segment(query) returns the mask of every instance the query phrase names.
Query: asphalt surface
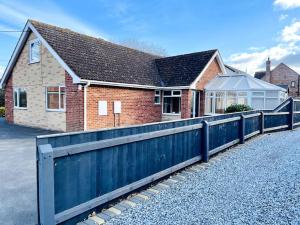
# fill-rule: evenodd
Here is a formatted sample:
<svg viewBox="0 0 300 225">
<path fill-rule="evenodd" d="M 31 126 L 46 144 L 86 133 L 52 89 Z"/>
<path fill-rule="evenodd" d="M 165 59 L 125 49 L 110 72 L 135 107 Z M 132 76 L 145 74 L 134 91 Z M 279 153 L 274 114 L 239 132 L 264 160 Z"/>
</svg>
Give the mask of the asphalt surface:
<svg viewBox="0 0 300 225">
<path fill-rule="evenodd" d="M 300 129 L 293 131 L 285 131 L 256 137 L 243 145 L 239 145 L 215 157 L 221 159 L 199 171 L 187 176 L 186 180 L 175 184 L 134 208 L 129 209 L 108 222 L 107 225 L 141 224 L 146 225 L 154 224 L 163 225 L 181 225 L 185 224 L 224 225 L 234 224 L 263 225 L 273 224 L 288 225 L 300 225 Z"/>
<path fill-rule="evenodd" d="M 32 225 L 37 223 L 36 182 L 36 172 L 35 161 L 36 157 L 35 148 L 35 136 L 50 133 L 52 132 L 39 129 L 28 128 L 20 126 L 8 125 L 3 118 L 0 118 L 0 225 Z"/>
</svg>

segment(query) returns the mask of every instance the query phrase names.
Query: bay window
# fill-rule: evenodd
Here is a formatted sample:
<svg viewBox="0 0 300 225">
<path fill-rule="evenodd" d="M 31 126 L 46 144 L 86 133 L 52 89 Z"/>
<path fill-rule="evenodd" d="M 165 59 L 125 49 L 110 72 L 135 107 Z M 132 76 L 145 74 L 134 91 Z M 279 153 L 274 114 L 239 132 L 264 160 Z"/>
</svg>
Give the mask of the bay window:
<svg viewBox="0 0 300 225">
<path fill-rule="evenodd" d="M 166 114 L 180 114 L 181 112 L 181 91 L 179 90 L 173 90 L 171 91 L 164 91 L 163 94 L 163 113 Z"/>
<path fill-rule="evenodd" d="M 15 88 L 14 91 L 14 107 L 17 108 L 25 108 L 23 109 L 27 108 L 27 93 L 25 89 L 23 88 Z"/>
<path fill-rule="evenodd" d="M 54 87 L 47 87 L 46 90 L 46 109 L 49 111 L 64 111 L 65 109 L 65 104 L 66 100 L 65 95 L 65 87 L 63 86 L 58 86 Z"/>
</svg>

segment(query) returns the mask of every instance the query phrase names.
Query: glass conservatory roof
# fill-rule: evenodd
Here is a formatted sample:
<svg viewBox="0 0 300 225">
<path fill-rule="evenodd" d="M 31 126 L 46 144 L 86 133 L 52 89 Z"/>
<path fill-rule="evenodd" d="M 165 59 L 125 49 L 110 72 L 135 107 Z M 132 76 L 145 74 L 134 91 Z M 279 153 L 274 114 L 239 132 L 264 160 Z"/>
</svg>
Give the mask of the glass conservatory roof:
<svg viewBox="0 0 300 225">
<path fill-rule="evenodd" d="M 285 89 L 280 87 L 261 80 L 254 77 L 246 73 L 243 73 L 239 74 L 231 74 L 219 75 L 213 79 L 205 86 L 205 90 L 208 91 L 248 91 L 261 90 L 265 91 L 269 90 L 276 91 L 281 91 L 286 92 L 286 90 Z"/>
</svg>

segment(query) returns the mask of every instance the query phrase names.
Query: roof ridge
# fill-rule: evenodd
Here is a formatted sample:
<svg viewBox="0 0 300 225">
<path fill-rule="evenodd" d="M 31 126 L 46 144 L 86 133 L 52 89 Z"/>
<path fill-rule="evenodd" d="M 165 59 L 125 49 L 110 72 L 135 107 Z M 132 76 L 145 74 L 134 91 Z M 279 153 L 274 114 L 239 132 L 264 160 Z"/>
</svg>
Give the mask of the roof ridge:
<svg viewBox="0 0 300 225">
<path fill-rule="evenodd" d="M 164 56 L 158 55 L 156 55 L 152 53 L 147 52 L 137 49 L 133 48 L 109 41 L 99 37 L 96 37 L 78 32 L 68 28 L 65 28 L 50 24 L 35 20 L 31 19 L 28 19 L 28 23 L 29 21 L 34 27 L 34 23 L 40 24 L 46 26 L 52 27 L 52 28 L 66 32 L 66 31 L 69 32 L 77 34 L 81 36 L 99 41 L 102 41 L 112 45 L 114 45 L 118 47 L 129 49 L 140 53 L 147 54 L 158 58 L 162 58 Z"/>
<path fill-rule="evenodd" d="M 211 52 L 215 52 L 219 50 L 217 49 L 209 49 L 211 50 L 207 50 L 198 52 L 187 53 L 178 55 L 163 57 L 159 58 L 159 60 L 174 58 L 178 57 L 189 56 L 196 55 L 201 53 L 202 54 L 208 52 L 206 53 Z"/>
</svg>

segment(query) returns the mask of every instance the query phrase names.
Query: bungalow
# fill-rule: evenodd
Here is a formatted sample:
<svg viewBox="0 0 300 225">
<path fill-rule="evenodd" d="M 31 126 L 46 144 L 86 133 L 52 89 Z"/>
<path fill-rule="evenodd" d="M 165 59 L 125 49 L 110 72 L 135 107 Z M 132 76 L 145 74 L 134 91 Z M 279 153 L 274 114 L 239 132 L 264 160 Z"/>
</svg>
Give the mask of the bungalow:
<svg viewBox="0 0 300 225">
<path fill-rule="evenodd" d="M 6 120 L 11 123 L 62 131 L 76 131 L 154 122 L 177 119 L 196 117 L 204 114 L 204 103 L 205 99 L 204 88 L 209 81 L 219 74 L 225 74 L 226 70 L 218 50 L 213 50 L 169 57 L 163 57 L 146 53 L 112 43 L 99 38 L 92 37 L 61 28 L 36 21 L 28 20 L 22 34 L 4 74 L 0 84 L 5 90 Z"/>
</svg>

